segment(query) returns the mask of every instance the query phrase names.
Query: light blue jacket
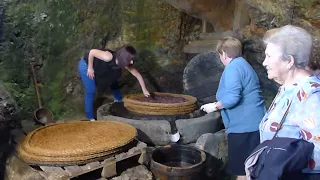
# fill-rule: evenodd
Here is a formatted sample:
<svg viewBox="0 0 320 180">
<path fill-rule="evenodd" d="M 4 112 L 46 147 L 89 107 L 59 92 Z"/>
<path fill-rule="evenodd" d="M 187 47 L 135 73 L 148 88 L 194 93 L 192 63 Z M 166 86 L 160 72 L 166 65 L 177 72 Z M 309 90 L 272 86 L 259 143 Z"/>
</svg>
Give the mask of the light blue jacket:
<svg viewBox="0 0 320 180">
<path fill-rule="evenodd" d="M 304 171 L 306 173 L 320 173 L 320 109 L 319 111 L 320 103 L 320 79 L 315 76 L 308 77 L 290 86 L 281 86 L 280 91 L 261 122 L 260 127 L 260 138 L 261 142 L 272 139 L 277 129 L 276 128 L 280 123 L 285 114 L 285 112 L 288 108 L 288 113 L 281 128 L 278 133 L 278 137 L 286 137 L 299 139 L 303 139 L 314 144 L 314 152 L 308 166 Z"/>
<path fill-rule="evenodd" d="M 224 109 L 221 110 L 222 117 L 227 133 L 236 133 L 253 132 L 259 130 L 259 125 L 266 111 L 258 77 L 256 73 L 249 63 L 242 57 L 239 57 L 232 60 L 225 68 L 221 77 L 217 93 L 217 100 L 221 102 Z"/>
</svg>

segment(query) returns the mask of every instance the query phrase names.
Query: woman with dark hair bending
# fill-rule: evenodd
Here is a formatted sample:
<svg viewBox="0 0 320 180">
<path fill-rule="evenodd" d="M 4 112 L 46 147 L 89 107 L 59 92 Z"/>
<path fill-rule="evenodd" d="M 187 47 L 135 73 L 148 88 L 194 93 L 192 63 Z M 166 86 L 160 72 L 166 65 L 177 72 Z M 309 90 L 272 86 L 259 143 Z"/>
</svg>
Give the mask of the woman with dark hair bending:
<svg viewBox="0 0 320 180">
<path fill-rule="evenodd" d="M 135 60 L 136 52 L 135 48 L 130 45 L 124 45 L 116 51 L 114 51 L 107 49 L 97 50 L 99 49 L 93 49 L 89 52 L 85 54 L 79 62 L 78 70 L 82 81 L 85 87 L 85 106 L 86 116 L 88 120 L 94 121 L 94 108 L 93 108 L 95 92 L 97 87 L 98 92 L 104 92 L 109 86 L 111 89 L 114 97 L 114 101 L 117 102 L 122 101 L 122 96 L 119 89 L 118 84 L 118 80 L 121 75 L 121 71 L 126 68 L 132 75 L 136 77 L 140 85 L 144 95 L 148 97 L 150 95 L 146 87 L 143 79 L 141 75 L 133 65 Z"/>
</svg>

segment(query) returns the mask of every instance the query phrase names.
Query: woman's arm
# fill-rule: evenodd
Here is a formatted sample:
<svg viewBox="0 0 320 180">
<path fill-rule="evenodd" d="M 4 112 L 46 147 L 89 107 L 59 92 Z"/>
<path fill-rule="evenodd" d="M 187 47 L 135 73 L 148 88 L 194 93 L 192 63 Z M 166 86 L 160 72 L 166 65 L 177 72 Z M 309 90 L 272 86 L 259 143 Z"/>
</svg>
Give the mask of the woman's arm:
<svg viewBox="0 0 320 180">
<path fill-rule="evenodd" d="M 113 57 L 111 53 L 108 51 L 104 51 L 96 49 L 91 49 L 93 50 L 90 50 L 88 58 L 88 67 L 87 76 L 92 79 L 94 78 L 94 75 L 93 62 L 95 56 L 97 58 L 103 60 L 107 62 L 111 61 Z"/>
<path fill-rule="evenodd" d="M 226 67 L 224 74 L 224 81 L 222 82 L 224 85 L 224 92 L 225 92 L 221 98 L 217 103 L 217 107 L 218 109 L 222 109 L 224 108 L 228 109 L 232 108 L 237 105 L 241 98 L 241 96 L 242 86 L 240 73 L 238 71 L 235 67 L 228 67 L 228 70 Z"/>
<path fill-rule="evenodd" d="M 126 69 L 137 79 L 140 85 L 144 95 L 147 97 L 151 95 L 150 94 L 145 85 L 143 78 L 136 68 L 132 67 L 127 67 Z"/>
</svg>

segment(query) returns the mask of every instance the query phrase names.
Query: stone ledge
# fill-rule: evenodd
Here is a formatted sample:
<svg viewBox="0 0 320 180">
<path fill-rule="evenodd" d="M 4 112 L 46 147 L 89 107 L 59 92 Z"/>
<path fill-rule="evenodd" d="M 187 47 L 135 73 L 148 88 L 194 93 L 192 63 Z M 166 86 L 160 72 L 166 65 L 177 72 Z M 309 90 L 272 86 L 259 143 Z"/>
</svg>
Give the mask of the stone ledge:
<svg viewBox="0 0 320 180">
<path fill-rule="evenodd" d="M 199 41 L 194 41 L 184 47 L 183 51 L 186 53 L 195 54 L 205 53 L 208 52 L 215 51 L 218 41 L 219 40 L 201 40 Z"/>
<path fill-rule="evenodd" d="M 181 135 L 181 140 L 180 140 L 183 144 L 194 143 L 196 142 L 199 137 L 203 134 L 208 133 L 214 133 L 220 130 L 221 130 L 221 117 L 219 112 L 213 112 L 215 113 L 210 113 L 198 118 L 184 119 L 176 120 L 176 124 L 177 128 Z"/>
<path fill-rule="evenodd" d="M 129 119 L 121 117 L 109 115 L 108 116 L 104 116 L 98 119 L 101 120 L 110 120 L 122 122 L 129 124 L 137 128 L 138 130 L 138 139 L 146 143 L 150 143 L 156 145 L 166 145 L 170 143 L 170 137 L 171 127 L 169 122 L 164 120 L 139 120 Z"/>
<path fill-rule="evenodd" d="M 156 145 L 166 145 L 170 143 L 170 138 L 171 128 L 170 123 L 166 120 L 137 120 L 131 119 L 110 115 L 106 111 L 110 106 L 110 104 L 105 104 L 98 108 L 97 112 L 97 116 L 98 120 L 111 120 L 118 121 L 130 124 L 138 129 L 138 139 L 143 142 L 150 143 Z M 175 121 L 178 130 L 182 136 L 179 142 L 183 144 L 195 143 L 198 138 L 203 134 L 208 133 L 214 133 L 220 130 L 220 124 L 221 120 L 219 111 L 214 113 L 209 113 L 204 116 L 196 118 L 184 119 L 180 119 Z"/>
</svg>

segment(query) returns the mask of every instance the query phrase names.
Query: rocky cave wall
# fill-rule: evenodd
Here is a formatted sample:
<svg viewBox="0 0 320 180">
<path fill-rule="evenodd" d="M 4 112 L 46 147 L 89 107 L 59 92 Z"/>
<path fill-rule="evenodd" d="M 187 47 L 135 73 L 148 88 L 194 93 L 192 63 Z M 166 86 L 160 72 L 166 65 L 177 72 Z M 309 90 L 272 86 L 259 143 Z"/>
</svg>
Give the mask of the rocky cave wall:
<svg viewBox="0 0 320 180">
<path fill-rule="evenodd" d="M 189 60 L 183 52 L 183 47 L 188 43 L 199 39 L 202 30 L 201 25 L 203 20 L 212 25 L 214 32 L 221 32 L 231 30 L 240 30 L 243 37 L 242 41 L 244 45 L 244 56 L 254 66 L 266 87 L 272 91 L 276 88 L 275 84 L 267 80 L 265 71 L 261 64 L 264 58 L 264 47 L 262 41 L 262 36 L 266 30 L 288 24 L 302 26 L 312 33 L 314 40 L 314 47 L 313 60 L 319 60 L 319 31 L 320 21 L 319 0 L 228 0 L 224 1 L 218 0 L 138 0 L 134 1 L 120 0 L 95 0 L 86 2 L 82 1 L 51 0 L 45 2 L 38 0 L 26 1 L 9 0 L 1 2 L 0 25 L 1 42 L 0 49 L 0 69 L 3 73 L 0 78 L 6 88 L 17 101 L 23 120 L 31 117 L 33 111 L 37 108 L 34 89 L 30 74 L 29 63 L 34 62 L 40 65 L 37 75 L 41 86 L 41 93 L 44 106 L 53 111 L 56 119 L 70 117 L 75 118 L 78 113 L 83 111 L 83 87 L 77 73 L 77 62 L 84 52 L 92 48 L 99 48 L 104 46 L 114 48 L 125 43 L 132 43 L 138 50 L 137 67 L 145 77 L 148 87 L 153 90 L 177 93 L 182 93 L 182 72 Z M 120 83 L 124 94 L 135 92 L 140 92 L 140 87 L 134 78 L 125 73 Z"/>
<path fill-rule="evenodd" d="M 5 87 L 17 101 L 21 113 L 21 119 L 31 119 L 32 113 L 37 107 L 36 98 L 31 76 L 29 63 L 33 62 L 40 65 L 36 73 L 40 88 L 43 105 L 53 112 L 56 120 L 62 118 L 71 118 L 76 119 L 83 118 L 83 96 L 84 90 L 77 71 L 77 65 L 80 58 L 85 52 L 92 48 L 100 48 L 106 46 L 112 49 L 127 43 L 134 45 L 138 49 L 137 67 L 143 75 L 149 88 L 153 90 L 161 90 L 169 92 L 182 92 L 182 84 L 181 80 L 183 69 L 187 62 L 182 50 L 183 46 L 189 41 L 197 39 L 201 28 L 201 21 L 177 10 L 170 5 L 161 1 L 147 0 L 130 1 L 126 0 L 95 0 L 91 1 L 59 0 L 42 1 L 38 0 L 27 1 L 7 0 L 1 4 L 0 30 L 3 34 L 0 53 L 0 63 L 1 79 Z M 137 81 L 126 72 L 120 82 L 124 94 L 141 91 Z"/>
<path fill-rule="evenodd" d="M 313 37 L 313 52 L 311 62 L 319 64 L 320 58 L 320 1 L 318 0 L 233 0 L 224 1 L 216 0 L 163 0 L 179 10 L 210 23 L 214 28 L 214 32 L 224 32 L 232 30 L 237 30 L 241 34 L 240 38 L 244 47 L 244 56 L 254 68 L 258 74 L 264 90 L 264 95 L 267 100 L 267 106 L 273 98 L 277 89 L 278 85 L 267 79 L 267 75 L 262 65 L 264 58 L 264 53 L 265 47 L 262 40 L 264 34 L 267 30 L 285 25 L 290 24 L 302 27 L 309 31 Z"/>
</svg>

